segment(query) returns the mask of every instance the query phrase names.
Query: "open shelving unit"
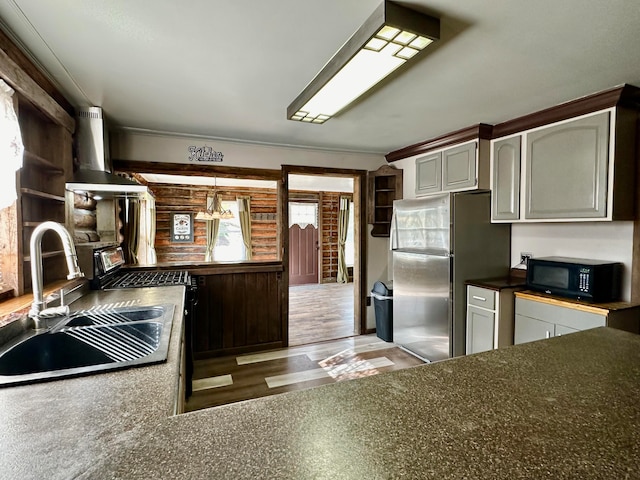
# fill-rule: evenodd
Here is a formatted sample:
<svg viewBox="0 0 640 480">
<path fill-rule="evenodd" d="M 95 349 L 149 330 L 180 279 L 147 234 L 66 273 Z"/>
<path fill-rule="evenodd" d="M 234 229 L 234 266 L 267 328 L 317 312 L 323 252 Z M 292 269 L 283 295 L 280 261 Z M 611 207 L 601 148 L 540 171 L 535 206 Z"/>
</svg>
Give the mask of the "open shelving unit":
<svg viewBox="0 0 640 480">
<path fill-rule="evenodd" d="M 393 201 L 402 198 L 403 194 L 403 174 L 402 170 L 389 165 L 384 165 L 377 170 L 372 172 L 368 172 L 368 223 L 372 225 L 371 235 L 375 237 L 388 237 L 390 233 L 391 220 L 393 211 Z"/>
<path fill-rule="evenodd" d="M 0 77 L 14 89 L 14 108 L 17 114 L 24 148 L 23 166 L 16 174 L 16 184 L 17 200 L 14 205 L 0 210 L 0 223 L 4 226 L 0 231 L 0 270 L 2 274 L 3 291 L 9 290 L 13 296 L 20 296 L 31 291 L 31 259 L 29 250 L 30 238 L 35 228 L 44 221 L 54 221 L 68 226 L 65 198 L 65 182 L 71 177 L 73 168 L 72 153 L 73 132 L 75 127 L 74 119 L 42 88 L 35 82 L 28 71 L 22 70 L 0 49 Z M 66 278 L 67 269 L 62 246 L 57 236 L 48 232 L 42 237 L 43 284 Z"/>
</svg>

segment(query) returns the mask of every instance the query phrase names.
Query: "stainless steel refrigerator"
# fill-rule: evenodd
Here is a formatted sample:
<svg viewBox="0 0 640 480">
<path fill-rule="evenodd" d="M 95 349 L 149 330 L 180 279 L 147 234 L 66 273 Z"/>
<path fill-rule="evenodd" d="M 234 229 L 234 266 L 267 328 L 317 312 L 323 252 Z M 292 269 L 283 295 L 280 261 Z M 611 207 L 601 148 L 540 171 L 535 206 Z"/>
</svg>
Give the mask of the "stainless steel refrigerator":
<svg viewBox="0 0 640 480">
<path fill-rule="evenodd" d="M 466 324 L 466 280 L 496 277 L 508 275 L 510 259 L 510 224 L 490 224 L 490 192 L 471 192 L 451 193 L 394 202 L 390 239 L 393 267 L 393 342 L 427 361 L 435 361 L 465 354 Z"/>
</svg>

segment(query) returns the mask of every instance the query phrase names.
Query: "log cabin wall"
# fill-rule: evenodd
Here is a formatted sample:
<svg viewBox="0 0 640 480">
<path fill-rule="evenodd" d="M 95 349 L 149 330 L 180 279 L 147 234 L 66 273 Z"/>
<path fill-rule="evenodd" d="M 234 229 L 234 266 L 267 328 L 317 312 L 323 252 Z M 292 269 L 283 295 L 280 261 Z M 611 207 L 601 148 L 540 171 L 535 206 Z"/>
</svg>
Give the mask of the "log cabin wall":
<svg viewBox="0 0 640 480">
<path fill-rule="evenodd" d="M 206 201 L 206 196 L 214 190 L 208 187 L 161 184 L 150 184 L 149 187 L 156 199 L 156 237 L 155 248 L 158 262 L 193 261 L 204 261 L 206 241 L 206 225 L 204 221 L 194 221 L 194 243 L 174 243 L 170 241 L 170 214 L 179 212 L 195 214 L 204 208 Z M 253 260 L 260 261 L 277 260 L 277 191 L 273 189 L 218 187 L 217 189 L 222 201 L 233 201 L 238 196 L 250 196 L 252 246 Z"/>
<path fill-rule="evenodd" d="M 206 227 L 204 221 L 194 221 L 194 243 L 174 243 L 170 241 L 170 213 L 183 212 L 195 214 L 205 206 L 206 196 L 213 189 L 200 186 L 193 186 L 162 184 L 150 184 L 149 189 L 155 194 L 157 217 L 155 246 L 158 262 L 193 261 L 203 261 L 206 241 Z M 263 261 L 277 260 L 277 191 L 269 189 L 218 187 L 217 190 L 223 201 L 235 200 L 237 196 L 246 195 L 251 197 L 252 238 L 253 260 Z M 339 198 L 343 195 L 351 196 L 351 193 L 329 192 L 307 192 L 291 191 L 291 201 L 316 200 L 321 203 L 319 226 L 321 230 L 322 267 L 321 283 L 336 282 L 338 269 L 338 228 Z"/>
</svg>

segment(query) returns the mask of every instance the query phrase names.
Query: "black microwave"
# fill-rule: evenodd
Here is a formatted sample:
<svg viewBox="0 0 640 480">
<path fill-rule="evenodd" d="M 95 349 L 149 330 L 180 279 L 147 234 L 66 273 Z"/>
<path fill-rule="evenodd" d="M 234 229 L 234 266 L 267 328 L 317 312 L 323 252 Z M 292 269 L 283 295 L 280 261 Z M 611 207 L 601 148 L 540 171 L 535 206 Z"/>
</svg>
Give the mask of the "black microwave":
<svg viewBox="0 0 640 480">
<path fill-rule="evenodd" d="M 616 301 L 620 299 L 620 293 L 623 267 L 623 263 L 563 257 L 543 257 L 528 259 L 526 284 L 528 288 L 554 295 L 596 302 L 605 302 Z"/>
</svg>

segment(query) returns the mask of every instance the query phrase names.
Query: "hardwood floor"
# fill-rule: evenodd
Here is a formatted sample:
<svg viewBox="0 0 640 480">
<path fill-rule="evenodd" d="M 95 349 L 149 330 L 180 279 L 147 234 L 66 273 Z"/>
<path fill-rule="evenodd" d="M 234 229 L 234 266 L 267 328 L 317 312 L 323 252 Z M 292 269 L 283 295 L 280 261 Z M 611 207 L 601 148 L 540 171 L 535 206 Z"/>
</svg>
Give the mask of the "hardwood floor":
<svg viewBox="0 0 640 480">
<path fill-rule="evenodd" d="M 353 295 L 353 283 L 343 284 L 332 283 L 290 286 L 289 321 L 289 348 L 243 355 L 197 360 L 194 367 L 193 393 L 186 405 L 186 410 L 190 411 L 337 382 L 419 365 L 423 362 L 390 343 L 385 342 L 374 335 L 354 336 Z"/>
<path fill-rule="evenodd" d="M 411 367 L 423 364 L 421 360 L 405 352 L 391 343 L 384 342 L 374 335 L 366 335 L 339 340 L 239 356 L 233 356 L 195 361 L 193 392 L 186 405 L 186 412 L 255 398 L 373 375 L 387 371 Z"/>
<path fill-rule="evenodd" d="M 293 286 L 289 287 L 289 346 L 295 346 L 353 336 L 356 332 L 354 330 L 354 298 L 353 283 L 340 284 L 336 283 L 326 283 L 324 284 L 312 284 Z"/>
</svg>

